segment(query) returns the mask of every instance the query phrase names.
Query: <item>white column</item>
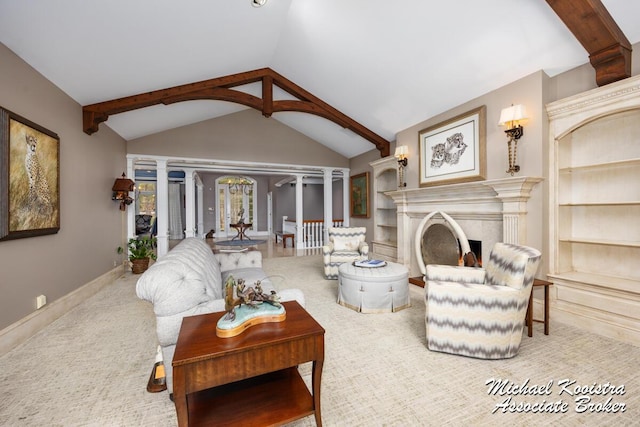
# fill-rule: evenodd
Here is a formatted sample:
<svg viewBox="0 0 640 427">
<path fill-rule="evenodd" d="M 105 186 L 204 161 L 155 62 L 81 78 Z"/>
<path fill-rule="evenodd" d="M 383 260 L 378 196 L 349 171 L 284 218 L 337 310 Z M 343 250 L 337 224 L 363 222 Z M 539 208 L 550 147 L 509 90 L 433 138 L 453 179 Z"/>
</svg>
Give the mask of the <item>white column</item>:
<svg viewBox="0 0 640 427">
<path fill-rule="evenodd" d="M 303 219 L 303 175 L 297 175 L 296 178 L 296 237 L 297 239 L 296 246 L 299 250 L 305 248 L 304 238 Z"/>
<path fill-rule="evenodd" d="M 350 169 L 342 169 L 343 179 L 343 227 L 349 227 L 350 225 L 349 218 L 350 220 L 350 179 L 349 175 Z"/>
<path fill-rule="evenodd" d="M 168 183 L 167 160 L 156 160 L 156 169 L 157 173 L 156 178 L 156 210 L 157 232 L 157 255 L 161 256 L 167 253 L 169 246 L 168 232 L 169 226 L 169 208 Z"/>
<path fill-rule="evenodd" d="M 127 211 L 127 239 L 136 237 L 135 220 L 135 211 L 136 213 L 135 205 L 130 205 Z M 133 167 L 133 159 L 127 158 L 127 177 L 135 182 L 135 171 Z"/>
<path fill-rule="evenodd" d="M 323 171 L 324 195 L 324 215 L 323 244 L 328 242 L 328 228 L 332 226 L 333 220 L 333 208 L 332 204 L 333 200 L 333 192 L 332 183 L 333 169 L 325 168 Z"/>
<path fill-rule="evenodd" d="M 195 190 L 194 177 L 195 171 L 190 169 L 185 169 L 185 237 L 187 238 L 195 236 L 196 223 L 195 222 L 195 206 L 196 202 L 195 197 Z"/>
<path fill-rule="evenodd" d="M 199 175 L 196 172 L 195 176 L 196 188 L 196 197 L 197 205 L 196 209 L 197 221 L 197 234 L 199 238 L 204 238 L 206 233 L 204 233 L 204 194 L 203 183 Z"/>
</svg>

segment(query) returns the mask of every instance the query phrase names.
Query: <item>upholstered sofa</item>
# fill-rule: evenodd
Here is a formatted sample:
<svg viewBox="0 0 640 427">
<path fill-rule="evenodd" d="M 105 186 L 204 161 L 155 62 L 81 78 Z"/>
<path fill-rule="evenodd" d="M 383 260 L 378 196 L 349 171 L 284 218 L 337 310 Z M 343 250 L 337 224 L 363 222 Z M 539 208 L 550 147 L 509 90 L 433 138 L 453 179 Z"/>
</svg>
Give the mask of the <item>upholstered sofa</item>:
<svg viewBox="0 0 640 427">
<path fill-rule="evenodd" d="M 275 288 L 262 268 L 262 254 L 258 251 L 251 251 L 214 254 L 210 246 L 202 240 L 195 238 L 187 238 L 166 254 L 158 259 L 137 281 L 136 290 L 138 297 L 152 303 L 156 318 L 157 337 L 162 350 L 166 376 L 167 388 L 171 394 L 173 390 L 172 373 L 172 361 L 183 317 L 220 311 L 224 311 L 223 286 L 228 276 L 245 279 L 246 284 L 252 285 L 259 279 L 265 293 Z M 305 302 L 303 292 L 297 289 L 276 289 L 282 301 L 297 300 L 304 308 Z"/>
<path fill-rule="evenodd" d="M 366 236 L 366 227 L 328 227 L 328 243 L 322 247 L 323 254 L 324 274 L 326 279 L 338 279 L 338 268 L 342 263 L 368 259 L 369 247 L 365 240 Z"/>
</svg>

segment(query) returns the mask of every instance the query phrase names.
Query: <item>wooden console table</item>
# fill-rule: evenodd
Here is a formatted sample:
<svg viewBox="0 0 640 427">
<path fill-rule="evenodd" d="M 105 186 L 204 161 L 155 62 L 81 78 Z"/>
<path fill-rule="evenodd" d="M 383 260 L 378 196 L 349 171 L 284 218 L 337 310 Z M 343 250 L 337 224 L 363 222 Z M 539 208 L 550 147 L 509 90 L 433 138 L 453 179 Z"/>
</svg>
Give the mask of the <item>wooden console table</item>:
<svg viewBox="0 0 640 427">
<path fill-rule="evenodd" d="M 265 323 L 251 327 L 241 334 L 230 338 L 220 338 L 215 335 L 217 322 L 225 313 L 221 312 L 183 318 L 172 364 L 173 368 L 174 399 L 179 426 L 199 425 L 216 426 L 243 425 L 280 425 L 313 414 L 317 425 L 321 427 L 320 388 L 324 356 L 324 330 L 296 301 L 283 303 L 286 310 L 286 320 L 276 323 Z M 308 390 L 296 366 L 312 360 L 312 395 Z"/>
</svg>

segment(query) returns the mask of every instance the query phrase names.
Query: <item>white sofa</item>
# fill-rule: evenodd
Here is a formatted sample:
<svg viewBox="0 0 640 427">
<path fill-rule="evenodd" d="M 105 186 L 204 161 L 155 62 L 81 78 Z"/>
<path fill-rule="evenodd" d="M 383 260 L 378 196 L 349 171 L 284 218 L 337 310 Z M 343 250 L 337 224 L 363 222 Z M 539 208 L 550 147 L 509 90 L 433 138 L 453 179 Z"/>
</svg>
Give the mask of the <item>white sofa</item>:
<svg viewBox="0 0 640 427">
<path fill-rule="evenodd" d="M 172 374 L 172 361 L 183 317 L 220 311 L 224 311 L 223 287 L 227 277 L 232 274 L 234 278 L 243 278 L 247 285 L 253 285 L 257 280 L 261 280 L 262 288 L 267 293 L 274 289 L 273 285 L 262 268 L 262 254 L 258 251 L 251 251 L 214 254 L 210 246 L 202 240 L 195 238 L 187 238 L 166 254 L 157 260 L 137 281 L 136 292 L 139 298 L 151 302 L 157 319 L 157 336 L 162 349 L 166 376 L 167 388 L 171 394 L 173 389 Z M 305 303 L 302 291 L 297 289 L 276 290 L 282 301 L 296 300 L 304 307 Z"/>
</svg>

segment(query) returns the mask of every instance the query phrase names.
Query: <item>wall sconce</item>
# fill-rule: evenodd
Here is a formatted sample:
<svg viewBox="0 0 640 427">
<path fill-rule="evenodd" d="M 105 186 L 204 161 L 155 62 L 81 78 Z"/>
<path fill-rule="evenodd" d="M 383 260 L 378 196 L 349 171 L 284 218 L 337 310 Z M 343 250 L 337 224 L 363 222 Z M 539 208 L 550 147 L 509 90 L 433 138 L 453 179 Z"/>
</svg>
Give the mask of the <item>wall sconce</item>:
<svg viewBox="0 0 640 427">
<path fill-rule="evenodd" d="M 522 104 L 517 105 L 502 109 L 499 122 L 498 124 L 506 127 L 505 133 L 508 135 L 508 148 L 509 168 L 506 172 L 512 175 L 520 170 L 520 166 L 516 165 L 517 149 L 517 140 L 521 138 L 523 134 L 523 130 L 522 123 L 526 122 L 527 118 L 525 108 Z"/>
<path fill-rule="evenodd" d="M 267 0 L 251 0 L 251 3 L 253 7 L 260 7 L 266 4 Z"/>
<path fill-rule="evenodd" d="M 120 210 L 125 212 L 126 205 L 130 205 L 134 200 L 129 196 L 129 192 L 134 190 L 135 183 L 131 180 L 126 177 L 125 173 L 123 173 L 121 178 L 116 179 L 112 188 L 113 193 L 112 196 L 112 200 L 120 201 Z"/>
<path fill-rule="evenodd" d="M 404 179 L 404 170 L 408 163 L 407 155 L 408 153 L 408 145 L 396 146 L 394 157 L 398 160 L 398 168 L 399 178 L 398 187 L 406 187 L 406 183 Z"/>
</svg>

